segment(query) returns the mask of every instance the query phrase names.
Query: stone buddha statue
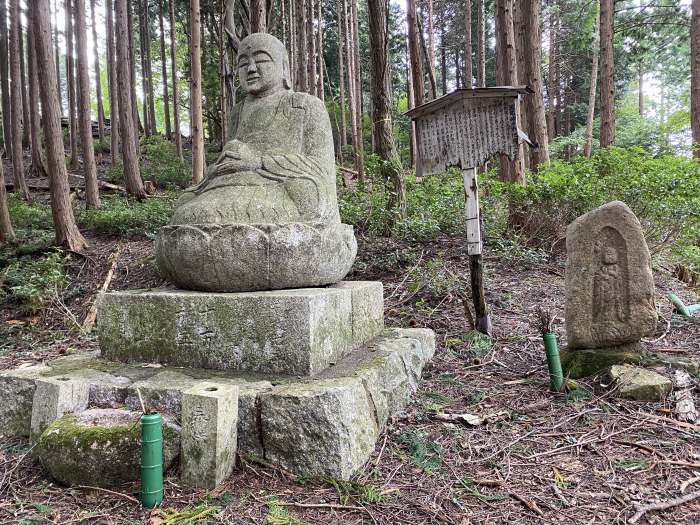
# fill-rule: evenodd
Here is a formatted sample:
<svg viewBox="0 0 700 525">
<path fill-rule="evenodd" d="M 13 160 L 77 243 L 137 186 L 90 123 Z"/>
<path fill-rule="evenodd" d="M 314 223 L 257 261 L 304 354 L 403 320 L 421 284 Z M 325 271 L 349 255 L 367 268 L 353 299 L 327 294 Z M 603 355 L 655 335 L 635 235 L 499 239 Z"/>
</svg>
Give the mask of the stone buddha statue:
<svg viewBox="0 0 700 525">
<path fill-rule="evenodd" d="M 347 274 L 355 257 L 357 246 L 351 226 L 341 224 L 338 212 L 333 142 L 330 120 L 322 101 L 314 96 L 292 91 L 289 75 L 289 62 L 285 46 L 271 34 L 255 33 L 241 41 L 238 57 L 238 74 L 247 96 L 233 108 L 229 129 L 232 139 L 225 146 L 217 161 L 207 169 L 204 180 L 185 191 L 179 200 L 169 225 L 159 231 L 156 240 L 156 255 L 159 268 L 168 279 L 181 288 L 208 291 L 243 291 L 317 286 L 337 282 Z"/>
</svg>

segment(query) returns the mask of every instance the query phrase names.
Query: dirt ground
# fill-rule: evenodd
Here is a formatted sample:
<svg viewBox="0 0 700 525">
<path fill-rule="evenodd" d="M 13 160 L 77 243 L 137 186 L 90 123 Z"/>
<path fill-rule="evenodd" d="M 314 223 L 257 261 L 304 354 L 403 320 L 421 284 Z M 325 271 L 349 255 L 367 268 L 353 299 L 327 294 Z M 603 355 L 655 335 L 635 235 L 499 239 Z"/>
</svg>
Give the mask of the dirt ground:
<svg viewBox="0 0 700 525">
<path fill-rule="evenodd" d="M 567 394 L 548 393 L 548 371 L 536 323 L 536 307 L 552 311 L 559 340 L 563 345 L 564 258 L 522 250 L 502 250 L 486 245 L 487 299 L 492 309 L 495 339 L 478 338 L 470 331 L 463 300 L 468 290 L 468 259 L 462 239 L 443 238 L 427 243 L 401 243 L 386 239 L 361 240 L 358 259 L 349 280 L 381 280 L 385 287 L 387 325 L 430 327 L 437 333 L 438 350 L 408 408 L 388 425 L 368 462 L 351 483 L 298 478 L 280 470 L 241 459 L 231 478 L 213 492 L 183 490 L 174 472 L 167 479 L 164 506 L 151 512 L 140 509 L 137 483 L 109 491 L 86 488 L 64 488 L 53 484 L 28 452 L 27 441 L 0 442 L 0 525 L 41 523 L 158 524 L 230 523 L 235 524 L 496 524 L 505 523 L 628 524 L 640 505 L 669 500 L 700 491 L 700 425 L 675 421 L 671 402 L 645 403 L 617 399 L 615 390 L 601 389 L 594 380 L 578 382 L 582 388 Z M 27 320 L 8 307 L 3 311 L 0 344 L 0 368 L 4 369 L 98 348 L 93 335 L 82 335 L 75 329 L 84 319 L 110 267 L 114 252 L 120 250 L 111 290 L 157 286 L 162 283 L 153 268 L 152 243 L 147 240 L 122 241 L 92 235 L 86 253 L 69 257 L 70 286 L 79 290 L 69 299 L 55 301 L 40 315 Z M 659 265 L 655 270 L 660 325 L 646 346 L 672 355 L 700 357 L 700 322 L 674 316 L 665 295 L 672 290 L 688 302 L 699 302 L 691 289 L 671 276 L 670 270 Z M 665 510 L 646 513 L 638 523 L 700 524 L 700 498 Z M 475 427 L 435 419 L 437 413 L 480 415 L 486 422 Z"/>
</svg>

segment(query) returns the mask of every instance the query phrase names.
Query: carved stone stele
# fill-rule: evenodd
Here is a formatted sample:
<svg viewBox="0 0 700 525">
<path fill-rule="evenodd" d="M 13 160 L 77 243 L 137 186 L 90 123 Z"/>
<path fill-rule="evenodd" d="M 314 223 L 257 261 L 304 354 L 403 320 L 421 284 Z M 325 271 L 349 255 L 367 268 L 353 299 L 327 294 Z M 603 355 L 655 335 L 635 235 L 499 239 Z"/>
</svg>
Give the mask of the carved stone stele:
<svg viewBox="0 0 700 525">
<path fill-rule="evenodd" d="M 655 331 L 657 318 L 654 300 L 654 283 L 650 263 L 650 256 L 639 221 L 631 210 L 622 202 L 616 201 L 606 204 L 578 218 L 567 228 L 566 305 L 566 330 L 569 349 L 609 348 L 638 342 Z"/>
<path fill-rule="evenodd" d="M 163 276 L 181 288 L 201 291 L 234 292 L 319 286 L 338 282 L 348 273 L 356 255 L 357 247 L 352 227 L 341 224 L 337 204 L 333 137 L 329 116 L 322 101 L 311 94 L 292 92 L 289 77 L 289 62 L 284 44 L 270 34 L 257 33 L 248 36 L 241 43 L 238 55 L 238 74 L 247 96 L 233 108 L 230 126 L 231 141 L 226 144 L 218 160 L 208 167 L 203 182 L 186 190 L 179 200 L 169 225 L 159 231 L 156 241 L 156 259 Z"/>
</svg>

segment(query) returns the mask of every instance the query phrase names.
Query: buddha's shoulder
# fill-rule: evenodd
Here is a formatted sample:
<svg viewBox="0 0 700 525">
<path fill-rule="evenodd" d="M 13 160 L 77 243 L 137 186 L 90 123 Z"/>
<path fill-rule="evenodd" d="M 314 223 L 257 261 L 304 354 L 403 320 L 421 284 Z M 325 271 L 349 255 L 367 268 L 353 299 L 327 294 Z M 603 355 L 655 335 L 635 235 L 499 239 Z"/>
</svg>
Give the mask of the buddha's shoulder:
<svg viewBox="0 0 700 525">
<path fill-rule="evenodd" d="M 291 103 L 293 107 L 301 108 L 313 112 L 326 112 L 325 104 L 317 97 L 307 93 L 301 92 L 291 92 L 290 95 L 291 99 Z"/>
</svg>

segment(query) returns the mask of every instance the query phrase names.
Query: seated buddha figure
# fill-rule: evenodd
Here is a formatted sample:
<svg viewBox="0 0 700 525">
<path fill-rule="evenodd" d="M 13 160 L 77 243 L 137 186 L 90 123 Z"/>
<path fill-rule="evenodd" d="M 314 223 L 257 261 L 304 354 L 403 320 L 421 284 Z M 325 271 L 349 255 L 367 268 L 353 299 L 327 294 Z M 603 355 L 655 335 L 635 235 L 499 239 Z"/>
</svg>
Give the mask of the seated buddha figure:
<svg viewBox="0 0 700 525">
<path fill-rule="evenodd" d="M 246 96 L 233 109 L 229 127 L 231 139 L 225 146 L 217 161 L 208 168 L 203 181 L 185 191 L 177 203 L 170 225 L 161 229 L 156 240 L 156 257 L 161 272 L 175 284 L 186 289 L 213 291 L 240 291 L 318 286 L 339 281 L 349 270 L 356 253 L 356 244 L 351 227 L 340 223 L 337 201 L 333 139 L 329 116 L 322 101 L 312 95 L 292 91 L 289 74 L 289 63 L 285 45 L 272 35 L 257 33 L 248 36 L 240 43 L 237 71 Z"/>
</svg>

